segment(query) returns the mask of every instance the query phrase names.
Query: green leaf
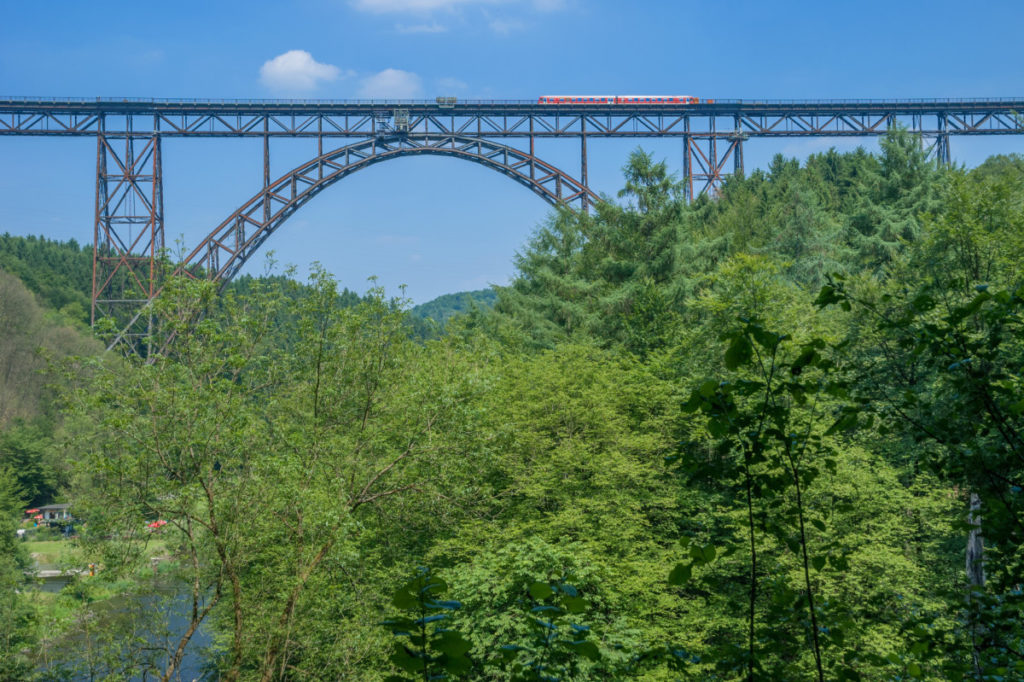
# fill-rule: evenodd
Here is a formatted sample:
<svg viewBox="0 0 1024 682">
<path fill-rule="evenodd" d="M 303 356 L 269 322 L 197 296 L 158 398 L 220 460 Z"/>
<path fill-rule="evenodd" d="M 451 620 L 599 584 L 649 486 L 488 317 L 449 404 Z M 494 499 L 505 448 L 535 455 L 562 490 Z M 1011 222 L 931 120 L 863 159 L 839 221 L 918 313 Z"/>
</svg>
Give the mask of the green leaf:
<svg viewBox="0 0 1024 682">
<path fill-rule="evenodd" d="M 843 298 L 835 286 L 826 283 L 821 289 L 813 304 L 819 307 L 824 307 L 834 303 L 839 302 Z"/>
<path fill-rule="evenodd" d="M 770 351 L 776 347 L 779 341 L 779 337 L 772 333 L 757 325 L 750 327 L 750 334 L 758 344 L 763 348 Z"/>
<path fill-rule="evenodd" d="M 713 419 L 708 422 L 707 427 L 710 434 L 716 438 L 721 438 L 729 432 L 729 424 L 725 420 L 719 419 Z"/>
<path fill-rule="evenodd" d="M 460 677 L 472 667 L 472 663 L 466 655 L 459 655 L 457 656 L 448 656 L 443 662 L 443 667 L 445 671 Z"/>
<path fill-rule="evenodd" d="M 547 583 L 539 582 L 533 582 L 528 589 L 529 593 L 534 600 L 542 600 L 551 597 L 554 593 L 551 587 Z"/>
<path fill-rule="evenodd" d="M 815 570 L 821 571 L 825 565 L 827 560 L 827 556 L 816 556 L 811 558 L 811 563 Z"/>
<path fill-rule="evenodd" d="M 599 649 L 594 642 L 587 640 L 580 641 L 571 643 L 571 646 L 574 647 L 579 654 L 593 661 L 597 661 L 601 658 Z"/>
<path fill-rule="evenodd" d="M 705 398 L 710 398 L 714 396 L 719 386 L 719 382 L 712 380 L 707 380 L 702 383 L 698 389 L 700 395 Z"/>
<path fill-rule="evenodd" d="M 415 656 L 404 646 L 396 642 L 395 649 L 390 658 L 391 661 L 399 668 L 408 672 L 417 672 L 423 670 L 426 661 L 421 657 Z"/>
<path fill-rule="evenodd" d="M 726 367 L 730 370 L 736 370 L 739 366 L 748 363 L 752 356 L 752 348 L 749 341 L 745 335 L 739 335 L 733 338 L 732 342 L 725 353 L 724 359 Z"/>
<path fill-rule="evenodd" d="M 447 591 L 448 587 L 445 581 L 431 575 L 430 581 L 420 589 L 420 594 L 441 594 Z"/>
<path fill-rule="evenodd" d="M 588 605 L 588 601 L 581 597 L 573 597 L 567 596 L 562 601 L 563 604 L 568 612 L 573 613 L 583 613 L 586 609 Z"/>
<path fill-rule="evenodd" d="M 682 585 L 686 583 L 690 580 L 692 573 L 692 569 L 690 564 L 678 563 L 668 576 L 669 584 L 674 585 Z"/>
<path fill-rule="evenodd" d="M 433 643 L 433 647 L 438 651 L 452 657 L 462 656 L 471 650 L 472 646 L 459 632 L 449 630 L 443 632 L 437 637 Z"/>
<path fill-rule="evenodd" d="M 801 354 L 794 360 L 791 366 L 791 373 L 795 375 L 800 374 L 800 370 L 809 365 L 811 365 L 820 357 L 817 351 L 812 347 L 810 348 L 805 348 Z"/>
<path fill-rule="evenodd" d="M 704 401 L 704 399 L 699 391 L 693 391 L 690 396 L 687 402 L 684 403 L 681 408 L 684 413 L 694 413 L 699 409 Z"/>
<path fill-rule="evenodd" d="M 858 422 L 856 413 L 852 412 L 846 412 L 841 416 L 825 431 L 824 435 L 828 436 L 839 432 L 843 432 L 851 430 L 855 428 Z"/>
<path fill-rule="evenodd" d="M 408 610 L 414 608 L 419 604 L 418 600 L 409 590 L 409 586 L 406 585 L 396 591 L 393 596 L 392 603 L 395 607 L 404 610 Z"/>
</svg>

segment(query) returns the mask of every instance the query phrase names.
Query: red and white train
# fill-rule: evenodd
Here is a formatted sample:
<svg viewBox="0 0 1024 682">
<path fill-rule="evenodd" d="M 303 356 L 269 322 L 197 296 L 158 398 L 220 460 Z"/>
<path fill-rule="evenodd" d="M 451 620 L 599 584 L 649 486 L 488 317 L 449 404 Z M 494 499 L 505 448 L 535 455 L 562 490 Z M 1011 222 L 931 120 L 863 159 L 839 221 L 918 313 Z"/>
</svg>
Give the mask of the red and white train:
<svg viewBox="0 0 1024 682">
<path fill-rule="evenodd" d="M 697 97 L 689 95 L 543 95 L 538 100 L 538 104 L 641 104 L 646 105 L 687 104 L 697 104 L 702 101 Z M 714 103 L 713 99 L 705 99 L 704 103 Z"/>
</svg>

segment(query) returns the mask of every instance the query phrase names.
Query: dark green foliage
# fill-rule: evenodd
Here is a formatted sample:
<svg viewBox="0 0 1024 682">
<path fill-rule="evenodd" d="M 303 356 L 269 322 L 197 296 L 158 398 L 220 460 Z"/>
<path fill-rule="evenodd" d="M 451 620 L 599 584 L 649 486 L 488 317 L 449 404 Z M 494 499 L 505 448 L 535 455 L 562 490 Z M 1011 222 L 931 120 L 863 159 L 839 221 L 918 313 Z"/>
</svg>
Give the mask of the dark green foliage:
<svg viewBox="0 0 1024 682">
<path fill-rule="evenodd" d="M 64 468 L 55 459 L 53 451 L 55 447 L 50 434 L 41 426 L 20 423 L 0 432 L 0 460 L 16 478 L 18 487 L 27 506 L 35 507 L 55 501 L 59 491 L 67 482 Z"/>
<path fill-rule="evenodd" d="M 535 581 L 526 588 L 527 595 L 520 599 L 521 608 L 528 609 L 528 620 L 532 633 L 520 642 L 501 646 L 501 652 L 513 680 L 543 680 L 580 679 L 586 667 L 583 661 L 600 662 L 601 651 L 591 638 L 591 628 L 578 621 L 591 605 L 576 588 L 563 580 L 552 582 Z"/>
<path fill-rule="evenodd" d="M 440 599 L 447 591 L 447 584 L 427 568 L 420 568 L 412 579 L 393 594 L 392 605 L 406 614 L 380 622 L 396 637 L 390 659 L 391 663 L 404 674 L 388 676 L 388 681 L 447 679 L 451 676 L 457 677 L 469 671 L 473 662 L 467 656 L 471 646 L 461 634 L 450 628 L 450 612 L 462 606 L 458 601 Z"/>
<path fill-rule="evenodd" d="M 14 680 L 27 678 L 31 671 L 31 662 L 24 654 L 35 642 L 32 609 L 22 593 L 26 582 L 23 572 L 29 565 L 28 557 L 15 536 L 18 521 L 23 515 L 25 501 L 12 468 L 0 459 L 0 679 Z"/>
<path fill-rule="evenodd" d="M 168 355 L 145 362 L 92 361 L 74 366 L 73 419 L 63 422 L 69 440 L 21 421 L 0 437 L 0 451 L 18 462 L 21 488 L 36 499 L 60 492 L 64 480 L 51 441 L 76 461 L 73 499 L 90 526 L 82 545 L 112 573 L 130 574 L 144 556 L 146 522 L 162 517 L 176 575 L 197 602 L 191 617 L 217 633 L 213 665 L 223 679 L 671 680 L 761 680 L 1020 679 L 1022 648 L 1024 359 L 1024 162 L 998 156 L 973 171 L 940 168 L 925 157 L 918 138 L 897 130 L 883 140 L 880 154 L 824 152 L 800 163 L 777 156 L 766 170 L 728 180 L 719 196 L 685 204 L 665 164 L 638 150 L 628 159 L 621 193 L 589 214 L 553 213 L 516 258 L 517 276 L 489 309 L 462 295 L 441 298 L 418 311 L 446 324 L 430 326 L 376 289 L 360 299 L 318 270 L 307 286 L 280 278 L 242 278 L 219 293 L 208 283 L 173 282 L 158 306 L 177 338 Z M 160 672 L 173 678 L 174 657 Z"/>
<path fill-rule="evenodd" d="M 60 242 L 48 240 L 44 237 L 19 237 L 4 233 L 0 238 L 0 268 L 18 277 L 30 291 L 37 295 L 42 303 L 53 310 L 60 311 L 70 319 L 86 325 L 89 321 L 91 303 L 90 294 L 92 286 L 92 247 L 80 246 L 75 240 Z"/>
<path fill-rule="evenodd" d="M 984 557 L 968 558 L 966 629 L 975 653 L 972 666 L 954 663 L 945 665 L 948 674 L 998 675 L 1009 669 L 1024 675 L 1024 631 L 1019 627 L 1024 610 L 1019 581 L 1024 574 L 1024 439 L 1024 350 L 1023 339 L 1024 288 L 991 292 L 987 285 L 977 285 L 972 295 L 927 285 L 898 297 L 884 294 L 877 304 L 856 297 L 841 280 L 834 280 L 819 293 L 818 305 L 837 305 L 873 314 L 878 331 L 890 340 L 903 365 L 915 375 L 911 382 L 906 375 L 892 374 L 887 381 L 857 388 L 856 401 L 846 406 L 835 428 L 847 430 L 872 424 L 863 417 L 879 415 L 886 426 L 910 437 L 925 455 L 920 462 L 943 478 L 960 485 L 978 500 L 977 513 L 966 513 L 967 529 L 975 523 L 985 539 Z"/>
</svg>

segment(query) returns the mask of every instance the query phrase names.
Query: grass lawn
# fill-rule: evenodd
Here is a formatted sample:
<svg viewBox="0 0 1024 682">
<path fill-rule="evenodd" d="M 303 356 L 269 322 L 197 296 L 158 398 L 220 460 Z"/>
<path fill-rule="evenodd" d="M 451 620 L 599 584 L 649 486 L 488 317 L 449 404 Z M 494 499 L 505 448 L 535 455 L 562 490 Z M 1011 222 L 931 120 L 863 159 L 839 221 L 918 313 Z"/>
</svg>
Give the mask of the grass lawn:
<svg viewBox="0 0 1024 682">
<path fill-rule="evenodd" d="M 71 542 L 64 540 L 50 540 L 48 541 L 30 541 L 22 543 L 26 551 L 32 554 L 38 564 L 41 565 L 54 566 L 59 564 L 63 561 L 71 560 L 73 556 L 74 546 Z"/>
<path fill-rule="evenodd" d="M 26 551 L 32 555 L 36 562 L 41 566 L 56 566 L 65 561 L 70 561 L 75 558 L 76 545 L 73 541 L 65 540 L 49 540 L 45 541 L 27 541 L 22 544 Z M 168 552 L 167 542 L 162 538 L 149 538 L 146 550 L 147 556 L 166 556 Z"/>
</svg>

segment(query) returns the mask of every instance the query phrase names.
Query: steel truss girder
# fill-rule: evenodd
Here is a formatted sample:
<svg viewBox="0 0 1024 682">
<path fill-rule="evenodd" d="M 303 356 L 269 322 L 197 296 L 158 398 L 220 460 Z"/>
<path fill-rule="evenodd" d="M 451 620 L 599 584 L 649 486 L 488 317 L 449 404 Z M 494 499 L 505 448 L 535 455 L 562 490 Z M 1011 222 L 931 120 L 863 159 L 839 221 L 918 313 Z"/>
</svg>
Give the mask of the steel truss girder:
<svg viewBox="0 0 1024 682">
<path fill-rule="evenodd" d="M 186 256 L 179 267 L 180 272 L 191 274 L 198 269 L 211 279 L 229 281 L 273 232 L 295 212 L 323 190 L 350 174 L 374 164 L 398 157 L 427 154 L 450 156 L 475 162 L 502 173 L 525 186 L 553 205 L 574 205 L 585 209 L 600 199 L 581 182 L 528 152 L 489 140 L 468 136 L 439 134 L 371 138 L 327 152 L 292 170 L 266 185 L 226 219 Z"/>
<path fill-rule="evenodd" d="M 497 119 L 483 116 L 441 118 L 437 116 L 410 117 L 408 132 L 412 134 L 452 134 L 497 137 L 577 137 L 584 125 L 590 137 L 681 137 L 691 134 L 712 134 L 703 130 L 715 118 L 735 118 L 692 115 L 666 117 L 637 114 L 624 116 L 581 116 L 567 117 L 535 116 Z M 369 117 L 325 116 L 283 121 L 280 117 L 253 116 L 231 120 L 218 116 L 183 117 L 179 118 L 160 117 L 161 133 L 164 137 L 337 137 L 360 138 L 378 134 L 377 122 Z M 897 123 L 909 128 L 909 115 L 849 115 L 823 116 L 776 115 L 770 116 L 740 116 L 742 130 L 751 137 L 767 138 L 820 136 L 855 137 L 883 135 Z M 58 116 L 8 117 L 0 113 L 0 135 L 85 136 L 98 134 L 96 118 L 84 118 L 79 121 L 65 120 Z M 958 135 L 1024 135 L 1024 123 L 1008 114 L 991 114 L 969 116 L 949 115 L 946 133 Z M 921 129 L 923 133 L 938 134 L 941 130 L 937 126 Z M 137 132 L 143 137 L 152 132 Z M 685 130 L 689 120 L 691 133 Z M 532 119 L 534 131 L 529 130 Z"/>
<path fill-rule="evenodd" d="M 147 135 L 157 132 L 172 137 L 254 137 L 264 135 L 294 137 L 369 137 L 380 133 L 377 114 L 397 108 L 408 112 L 410 134 L 451 134 L 497 137 L 578 136 L 584 128 L 591 137 L 665 137 L 710 134 L 717 119 L 739 122 L 738 128 L 751 137 L 832 136 L 881 135 L 897 123 L 911 128 L 911 119 L 935 121 L 919 128 L 924 134 L 1024 134 L 1024 100 L 949 100 L 890 102 L 854 101 L 828 102 L 758 102 L 738 101 L 696 105 L 590 106 L 562 107 L 520 101 L 459 103 L 449 108 L 426 102 L 385 102 L 369 104 L 338 102 L 308 103 L 271 102 L 103 101 L 33 101 L 0 99 L 0 135 L 94 135 L 104 120 L 106 132 Z"/>
</svg>

